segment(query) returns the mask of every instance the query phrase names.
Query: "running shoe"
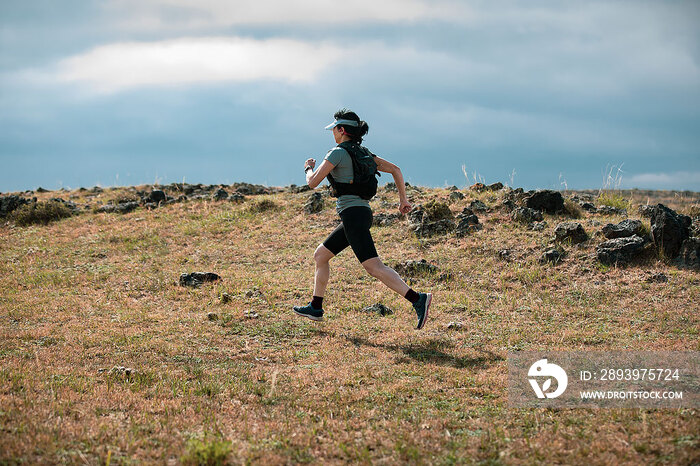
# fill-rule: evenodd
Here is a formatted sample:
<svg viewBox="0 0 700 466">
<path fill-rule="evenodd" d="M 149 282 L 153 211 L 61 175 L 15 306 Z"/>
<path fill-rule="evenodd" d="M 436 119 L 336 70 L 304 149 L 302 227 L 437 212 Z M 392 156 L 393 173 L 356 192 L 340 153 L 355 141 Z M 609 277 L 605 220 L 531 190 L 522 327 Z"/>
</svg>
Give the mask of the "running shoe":
<svg viewBox="0 0 700 466">
<path fill-rule="evenodd" d="M 294 306 L 293 309 L 296 314 L 303 316 L 315 321 L 323 321 L 323 313 L 324 313 L 323 309 L 316 309 L 309 304 L 305 306 Z"/>
<path fill-rule="evenodd" d="M 417 328 L 418 330 L 422 329 L 428 319 L 429 312 L 429 308 L 431 304 L 432 298 L 432 293 L 419 293 L 419 300 L 415 303 L 413 305 L 414 308 L 418 317 L 418 323 Z"/>
</svg>

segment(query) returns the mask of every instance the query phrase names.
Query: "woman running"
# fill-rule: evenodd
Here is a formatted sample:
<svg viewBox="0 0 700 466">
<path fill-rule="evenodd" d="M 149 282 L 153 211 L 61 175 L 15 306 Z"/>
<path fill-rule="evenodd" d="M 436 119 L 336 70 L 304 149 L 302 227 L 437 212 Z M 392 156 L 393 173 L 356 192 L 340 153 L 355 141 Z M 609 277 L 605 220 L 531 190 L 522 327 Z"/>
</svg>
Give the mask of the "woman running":
<svg viewBox="0 0 700 466">
<path fill-rule="evenodd" d="M 428 318 L 428 313 L 432 298 L 432 293 L 418 293 L 409 287 L 394 270 L 383 263 L 378 256 L 370 231 L 373 221 L 373 215 L 366 195 L 350 194 L 342 194 L 344 190 L 338 189 L 339 193 L 336 208 L 342 222 L 317 248 L 314 253 L 315 267 L 314 291 L 312 301 L 306 306 L 294 306 L 294 313 L 318 321 L 323 320 L 323 312 L 322 304 L 330 272 L 329 261 L 349 245 L 358 259 L 368 273 L 411 302 L 418 317 L 417 329 L 422 329 Z M 408 213 L 412 208 L 406 196 L 405 185 L 402 173 L 398 166 L 373 154 L 360 145 L 363 137 L 368 131 L 368 124 L 360 119 L 356 113 L 343 109 L 335 113 L 333 122 L 325 128 L 332 131 L 337 146 L 328 152 L 318 169 L 314 171 L 316 162 L 313 158 L 305 161 L 306 182 L 314 190 L 328 175 L 332 187 L 351 187 L 354 179 L 354 166 L 364 156 L 373 158 L 378 171 L 389 173 L 393 176 L 399 194 L 400 202 L 399 209 L 402 214 Z M 354 164 L 352 156 L 356 157 Z"/>
</svg>

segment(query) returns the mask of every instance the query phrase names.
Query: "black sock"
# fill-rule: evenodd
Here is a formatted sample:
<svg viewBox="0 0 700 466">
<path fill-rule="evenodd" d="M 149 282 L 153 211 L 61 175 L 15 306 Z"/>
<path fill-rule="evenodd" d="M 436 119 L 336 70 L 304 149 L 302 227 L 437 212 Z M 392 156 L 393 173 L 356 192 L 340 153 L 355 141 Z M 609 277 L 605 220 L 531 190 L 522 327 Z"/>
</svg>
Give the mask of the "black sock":
<svg viewBox="0 0 700 466">
<path fill-rule="evenodd" d="M 417 302 L 420 298 L 419 294 L 416 292 L 411 288 L 409 288 L 409 289 L 405 295 L 405 298 L 412 303 L 413 303 Z"/>
<path fill-rule="evenodd" d="M 323 297 L 315 296 L 313 296 L 313 298 L 311 302 L 311 305 L 313 308 L 318 310 L 323 308 L 322 307 Z"/>
</svg>

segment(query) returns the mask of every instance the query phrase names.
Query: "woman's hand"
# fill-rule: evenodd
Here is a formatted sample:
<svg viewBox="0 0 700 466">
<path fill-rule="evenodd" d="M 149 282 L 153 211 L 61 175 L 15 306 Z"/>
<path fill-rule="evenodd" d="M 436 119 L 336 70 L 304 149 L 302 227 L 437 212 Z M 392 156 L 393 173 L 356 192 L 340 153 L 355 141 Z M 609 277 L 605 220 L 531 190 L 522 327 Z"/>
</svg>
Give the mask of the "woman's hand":
<svg viewBox="0 0 700 466">
<path fill-rule="evenodd" d="M 411 211 L 412 207 L 412 206 L 408 201 L 407 199 L 401 199 L 399 209 L 402 214 L 406 214 Z"/>
<path fill-rule="evenodd" d="M 311 158 L 305 161 L 304 168 L 305 170 L 310 167 L 310 168 L 314 169 L 315 167 L 316 162 L 315 159 Z"/>
</svg>

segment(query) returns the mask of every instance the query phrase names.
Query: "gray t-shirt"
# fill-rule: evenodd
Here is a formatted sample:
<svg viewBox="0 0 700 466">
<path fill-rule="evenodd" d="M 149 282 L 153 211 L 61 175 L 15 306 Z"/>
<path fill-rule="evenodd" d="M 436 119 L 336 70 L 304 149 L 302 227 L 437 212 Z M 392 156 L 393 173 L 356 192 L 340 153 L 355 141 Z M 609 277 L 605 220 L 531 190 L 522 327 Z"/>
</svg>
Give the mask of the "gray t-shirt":
<svg viewBox="0 0 700 466">
<path fill-rule="evenodd" d="M 346 150 L 340 147 L 335 147 L 328 152 L 324 159 L 335 165 L 330 174 L 335 180 L 342 183 L 350 183 L 353 179 L 353 167 L 351 157 Z M 350 207 L 360 206 L 369 207 L 369 201 L 362 198 L 356 195 L 342 195 L 337 199 L 336 208 L 337 214 Z"/>
</svg>

